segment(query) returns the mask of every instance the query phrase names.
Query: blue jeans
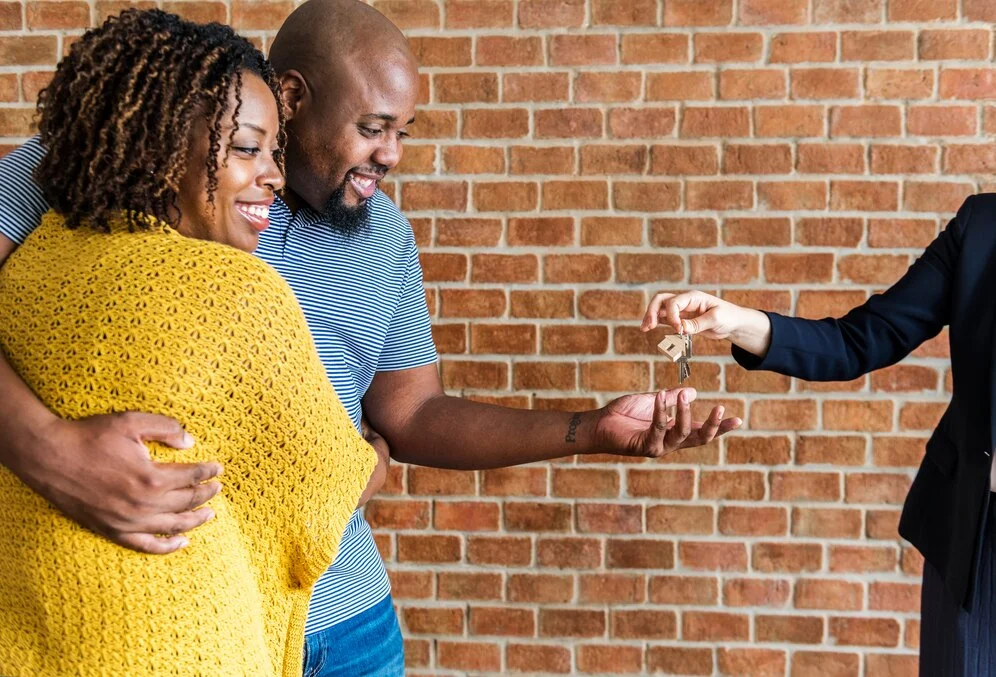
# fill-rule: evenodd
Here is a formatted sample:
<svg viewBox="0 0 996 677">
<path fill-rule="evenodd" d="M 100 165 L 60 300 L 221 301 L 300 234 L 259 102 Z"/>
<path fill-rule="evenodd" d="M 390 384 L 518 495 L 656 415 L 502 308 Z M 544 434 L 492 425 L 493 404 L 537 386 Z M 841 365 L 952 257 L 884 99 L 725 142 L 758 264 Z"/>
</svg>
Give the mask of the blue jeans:
<svg viewBox="0 0 996 677">
<path fill-rule="evenodd" d="M 404 652 L 403 641 L 392 600 L 389 594 L 383 601 L 358 615 L 319 632 L 306 636 L 304 652 L 304 677 L 404 677 Z"/>
</svg>

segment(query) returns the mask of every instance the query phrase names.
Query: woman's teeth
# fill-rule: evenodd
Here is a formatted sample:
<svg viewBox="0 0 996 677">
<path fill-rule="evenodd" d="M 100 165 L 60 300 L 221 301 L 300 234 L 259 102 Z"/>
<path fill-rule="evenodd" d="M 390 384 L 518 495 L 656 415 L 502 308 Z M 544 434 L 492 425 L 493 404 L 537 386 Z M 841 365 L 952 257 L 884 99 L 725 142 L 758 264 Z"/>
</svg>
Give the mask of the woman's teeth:
<svg viewBox="0 0 996 677">
<path fill-rule="evenodd" d="M 258 218 L 267 219 L 269 215 L 269 206 L 239 204 L 238 207 L 239 211 Z"/>
</svg>

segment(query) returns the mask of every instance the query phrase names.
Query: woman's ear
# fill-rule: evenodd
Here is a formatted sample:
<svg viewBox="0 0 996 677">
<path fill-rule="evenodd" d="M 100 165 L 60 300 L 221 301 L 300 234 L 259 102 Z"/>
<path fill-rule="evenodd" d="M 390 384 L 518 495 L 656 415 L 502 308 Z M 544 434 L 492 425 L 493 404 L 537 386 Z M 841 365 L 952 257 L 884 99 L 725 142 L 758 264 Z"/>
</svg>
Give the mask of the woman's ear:
<svg viewBox="0 0 996 677">
<path fill-rule="evenodd" d="M 280 75 L 279 79 L 281 90 L 281 97 L 285 113 L 285 117 L 288 121 L 294 118 L 299 112 L 304 100 L 308 93 L 308 86 L 303 76 L 297 70 L 288 70 Z"/>
</svg>

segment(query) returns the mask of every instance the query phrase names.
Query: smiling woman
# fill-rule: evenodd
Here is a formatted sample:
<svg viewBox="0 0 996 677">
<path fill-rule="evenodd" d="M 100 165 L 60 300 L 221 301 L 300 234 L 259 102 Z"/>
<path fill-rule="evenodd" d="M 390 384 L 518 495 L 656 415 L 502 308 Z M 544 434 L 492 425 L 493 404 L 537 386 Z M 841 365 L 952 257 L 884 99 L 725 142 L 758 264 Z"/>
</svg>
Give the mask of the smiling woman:
<svg viewBox="0 0 996 677">
<path fill-rule="evenodd" d="M 279 274 L 249 253 L 268 224 L 268 209 L 281 185 L 282 130 L 275 75 L 260 53 L 226 26 L 192 24 L 164 12 L 128 10 L 77 40 L 39 101 L 41 140 L 48 150 L 35 176 L 54 209 L 0 268 L 0 346 L 21 378 L 63 420 L 140 410 L 177 419 L 196 440 L 194 448 L 175 450 L 149 444 L 154 460 L 189 463 L 217 458 L 226 466 L 221 492 L 196 517 L 201 526 L 183 551 L 163 557 L 128 551 L 69 521 L 4 467 L 0 475 L 0 674 L 16 677 L 33 675 L 301 675 L 305 614 L 313 584 L 332 561 L 344 529 L 371 476 L 377 457 L 355 430 L 325 375 L 300 308 Z"/>
</svg>

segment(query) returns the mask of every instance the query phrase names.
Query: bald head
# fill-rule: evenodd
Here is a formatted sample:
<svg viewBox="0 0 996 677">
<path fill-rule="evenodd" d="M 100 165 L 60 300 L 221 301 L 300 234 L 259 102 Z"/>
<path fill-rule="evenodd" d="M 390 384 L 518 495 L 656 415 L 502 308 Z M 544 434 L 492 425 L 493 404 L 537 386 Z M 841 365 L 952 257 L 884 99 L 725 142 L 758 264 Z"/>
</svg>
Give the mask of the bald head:
<svg viewBox="0 0 996 677">
<path fill-rule="evenodd" d="M 357 0 L 307 0 L 288 17 L 272 43 L 269 58 L 280 76 L 283 99 L 288 113 L 286 166 L 289 200 L 325 213 L 327 222 L 343 224 L 347 231 L 364 221 L 367 201 L 375 193 L 377 182 L 399 163 L 408 125 L 413 121 L 419 88 L 417 64 L 401 31 L 375 9 Z"/>
<path fill-rule="evenodd" d="M 291 13 L 279 30 L 270 48 L 269 59 L 278 73 L 293 70 L 316 82 L 336 76 L 347 66 L 372 58 L 391 58 L 405 60 L 414 68 L 415 61 L 404 35 L 391 21 L 372 7 L 358 0 L 308 0 Z"/>
</svg>

